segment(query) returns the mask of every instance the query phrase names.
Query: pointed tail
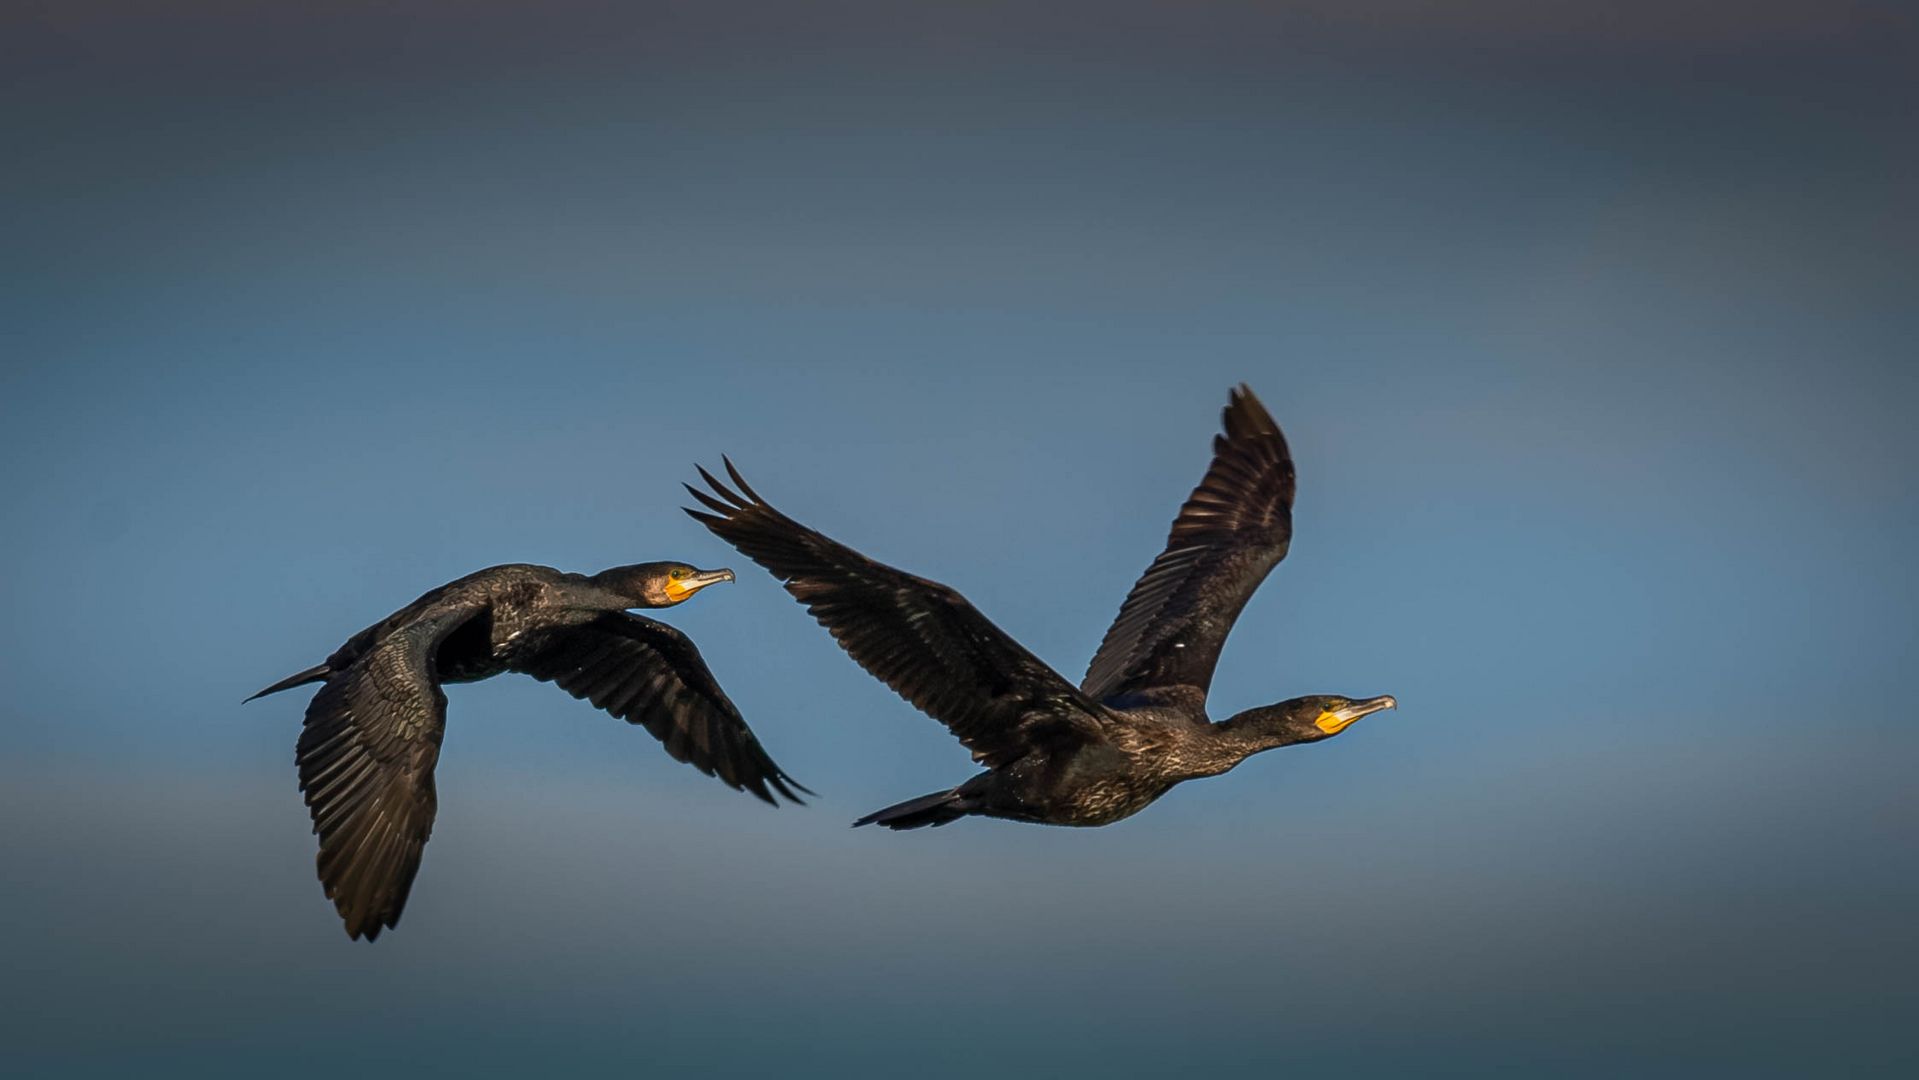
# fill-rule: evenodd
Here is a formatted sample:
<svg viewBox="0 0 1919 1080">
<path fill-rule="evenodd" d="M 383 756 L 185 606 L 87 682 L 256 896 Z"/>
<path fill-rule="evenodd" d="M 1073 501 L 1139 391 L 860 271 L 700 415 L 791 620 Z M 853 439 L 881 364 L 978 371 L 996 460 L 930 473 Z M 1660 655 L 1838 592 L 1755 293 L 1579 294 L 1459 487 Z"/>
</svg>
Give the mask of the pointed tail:
<svg viewBox="0 0 1919 1080">
<path fill-rule="evenodd" d="M 326 664 L 322 663 L 281 680 L 244 699 L 243 703 L 302 685 L 326 679 L 333 672 Z"/>
<path fill-rule="evenodd" d="M 971 813 L 972 805 L 956 788 L 911 800 L 882 809 L 859 819 L 853 823 L 854 827 L 877 824 L 896 830 L 903 830 L 947 824 Z"/>
</svg>

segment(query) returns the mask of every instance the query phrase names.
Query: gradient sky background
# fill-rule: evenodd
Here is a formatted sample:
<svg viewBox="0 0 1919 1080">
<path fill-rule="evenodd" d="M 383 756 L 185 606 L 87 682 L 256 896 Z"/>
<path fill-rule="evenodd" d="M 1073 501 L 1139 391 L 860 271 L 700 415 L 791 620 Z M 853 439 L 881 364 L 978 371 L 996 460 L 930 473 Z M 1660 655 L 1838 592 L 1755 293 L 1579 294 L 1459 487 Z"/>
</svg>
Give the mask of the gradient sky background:
<svg viewBox="0 0 1919 1080">
<path fill-rule="evenodd" d="M 1919 234 L 1913 26 L 1877 3 L 1297 4 L 915 5 L 555 4 L 20 4 L 0 18 L 1 501 L 0 746 L 0 1063 L 44 1074 L 247 1076 L 540 1071 L 967 1077 L 1095 1068 L 1107 1076 L 1327 1074 L 1866 1074 L 1911 1068 L 1919 877 L 1912 712 Z M 773 581 L 681 515 L 679 482 L 726 451 L 788 512 L 876 556 L 947 582 L 1073 679 L 1203 467 L 1227 387 L 1248 380 L 1288 430 L 1301 476 L 1294 550 L 1238 624 L 1213 689 L 1218 714 L 1306 692 L 1396 693 L 1403 706 L 1326 745 L 1270 754 L 1103 831 L 977 822 L 911 835 L 845 828 L 855 815 L 968 776 L 958 744 L 853 666 Z M 238 702 L 430 586 L 483 565 L 524 559 L 580 570 L 662 556 L 737 567 L 741 580 L 667 616 L 691 634 L 776 757 L 823 798 L 775 813 L 666 758 L 649 737 L 525 678 L 453 688 L 438 827 L 402 927 L 373 946 L 348 942 L 318 886 L 291 757 L 304 697 Z"/>
</svg>

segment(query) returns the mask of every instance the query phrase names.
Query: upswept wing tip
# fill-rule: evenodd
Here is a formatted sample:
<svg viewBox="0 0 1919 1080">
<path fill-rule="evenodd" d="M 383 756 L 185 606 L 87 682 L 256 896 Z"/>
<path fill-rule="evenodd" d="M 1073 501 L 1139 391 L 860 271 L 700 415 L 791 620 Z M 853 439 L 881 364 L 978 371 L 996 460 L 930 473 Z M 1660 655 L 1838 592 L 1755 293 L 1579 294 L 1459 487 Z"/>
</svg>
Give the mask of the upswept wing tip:
<svg viewBox="0 0 1919 1080">
<path fill-rule="evenodd" d="M 703 465 L 695 463 L 696 471 L 702 480 L 711 488 L 724 494 L 730 494 L 729 490 L 712 475 Z"/>
<path fill-rule="evenodd" d="M 705 507 L 723 516 L 729 515 L 737 509 L 723 502 L 713 495 L 698 489 L 689 484 L 684 484 L 685 489 Z M 682 508 L 687 509 L 689 513 L 697 513 L 689 508 Z"/>
<path fill-rule="evenodd" d="M 740 493 L 753 503 L 764 505 L 764 501 L 745 480 L 728 455 L 723 454 L 722 458 L 724 466 L 729 476 L 737 487 Z"/>
<path fill-rule="evenodd" d="M 1245 436 L 1279 435 L 1277 423 L 1247 383 L 1241 382 L 1229 392 L 1229 401 L 1222 414 L 1222 425 L 1227 439 L 1236 439 Z"/>
<path fill-rule="evenodd" d="M 723 539 L 772 574 L 824 626 L 854 661 L 919 709 L 947 726 L 965 745 L 998 764 L 1028 751 L 1026 715 L 1037 702 L 1073 711 L 1085 739 L 1100 737 L 1093 703 L 978 612 L 953 589 L 871 559 L 791 519 L 757 494 L 728 456 L 723 460 L 731 488 L 702 467 L 699 475 L 713 490 L 695 495 L 719 517 L 689 511 Z"/>
<path fill-rule="evenodd" d="M 731 486 L 721 480 L 703 466 L 696 463 L 695 467 L 701 479 L 712 489 L 710 493 L 705 493 L 689 486 L 689 490 L 705 504 L 728 516 L 737 512 L 767 505 L 744 480 L 728 456 L 722 455 L 725 470 L 732 481 Z"/>
<path fill-rule="evenodd" d="M 1246 382 L 1233 387 L 1212 442 L 1213 461 L 1175 518 L 1166 545 L 1133 586 L 1089 667 L 1083 689 L 1099 699 L 1128 687 L 1188 685 L 1205 694 L 1227 630 L 1251 594 L 1285 553 L 1291 534 L 1290 514 L 1295 484 L 1291 456 L 1279 426 Z"/>
</svg>

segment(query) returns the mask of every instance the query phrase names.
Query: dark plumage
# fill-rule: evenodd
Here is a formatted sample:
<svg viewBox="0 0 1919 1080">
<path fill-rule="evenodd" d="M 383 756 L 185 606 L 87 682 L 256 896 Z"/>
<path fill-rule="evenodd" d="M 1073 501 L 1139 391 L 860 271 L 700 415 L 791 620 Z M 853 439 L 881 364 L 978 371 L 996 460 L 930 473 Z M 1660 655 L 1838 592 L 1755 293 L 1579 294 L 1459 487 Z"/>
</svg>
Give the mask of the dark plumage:
<svg viewBox="0 0 1919 1080">
<path fill-rule="evenodd" d="M 734 579 L 730 570 L 700 571 L 681 563 L 659 562 L 614 568 L 590 577 L 523 563 L 491 567 L 439 587 L 350 639 L 323 663 L 274 684 L 253 697 L 324 680 L 307 710 L 296 754 L 301 786 L 319 838 L 318 875 L 351 937 L 371 940 L 398 923 L 437 810 L 433 773 L 444 731 L 446 699 L 441 684 L 476 681 L 510 670 L 532 675 L 654 734 L 670 755 L 770 803 L 807 791 L 770 759 L 684 633 L 626 610 L 673 606 L 710 584 Z"/>
<path fill-rule="evenodd" d="M 953 788 L 881 810 L 855 822 L 907 829 L 978 815 L 1049 824 L 1096 827 L 1135 814 L 1182 780 L 1223 773 L 1258 751 L 1331 737 L 1364 714 L 1396 706 L 1394 699 L 1309 696 L 1246 711 L 1217 724 L 1206 718 L 1205 698 L 1224 638 L 1255 589 L 1288 550 L 1295 483 L 1292 462 L 1281 430 L 1248 388 L 1232 391 L 1211 466 L 1174 521 L 1168 543 L 1131 591 L 1078 688 L 1004 634 L 952 588 L 871 560 L 784 515 L 759 496 L 727 460 L 730 486 L 699 470 L 710 491 L 687 487 L 707 510 L 687 512 L 780 579 L 861 666 L 957 735 L 987 770 Z"/>
</svg>

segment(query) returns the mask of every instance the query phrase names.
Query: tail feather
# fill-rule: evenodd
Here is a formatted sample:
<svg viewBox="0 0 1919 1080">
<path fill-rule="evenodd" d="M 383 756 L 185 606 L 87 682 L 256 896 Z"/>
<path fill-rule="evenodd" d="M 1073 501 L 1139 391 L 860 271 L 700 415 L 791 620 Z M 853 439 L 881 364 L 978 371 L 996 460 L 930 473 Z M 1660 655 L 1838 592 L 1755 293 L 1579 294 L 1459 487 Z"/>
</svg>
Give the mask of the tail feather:
<svg viewBox="0 0 1919 1080">
<path fill-rule="evenodd" d="M 864 816 L 853 823 L 854 827 L 877 824 L 897 830 L 944 825 L 969 814 L 973 806 L 955 788 L 899 803 Z"/>
<path fill-rule="evenodd" d="M 243 703 L 302 685 L 326 679 L 333 672 L 326 664 L 322 663 L 281 680 L 256 693 L 245 699 Z"/>
</svg>

